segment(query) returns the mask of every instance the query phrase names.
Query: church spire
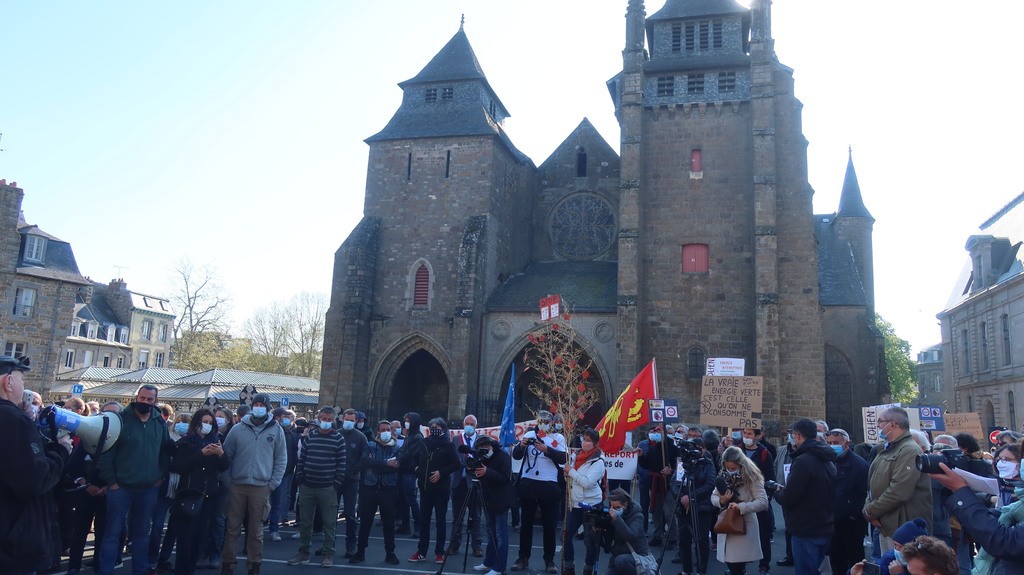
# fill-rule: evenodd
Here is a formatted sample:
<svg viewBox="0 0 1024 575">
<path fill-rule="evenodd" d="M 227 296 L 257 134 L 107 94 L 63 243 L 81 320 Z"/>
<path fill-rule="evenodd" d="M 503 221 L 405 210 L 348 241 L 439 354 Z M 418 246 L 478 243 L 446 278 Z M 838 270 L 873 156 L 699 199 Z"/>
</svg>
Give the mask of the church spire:
<svg viewBox="0 0 1024 575">
<path fill-rule="evenodd" d="M 874 221 L 873 217 L 864 205 L 852 158 L 852 145 L 849 150 L 849 157 L 837 217 L 859 217 L 868 218 Z"/>
</svg>

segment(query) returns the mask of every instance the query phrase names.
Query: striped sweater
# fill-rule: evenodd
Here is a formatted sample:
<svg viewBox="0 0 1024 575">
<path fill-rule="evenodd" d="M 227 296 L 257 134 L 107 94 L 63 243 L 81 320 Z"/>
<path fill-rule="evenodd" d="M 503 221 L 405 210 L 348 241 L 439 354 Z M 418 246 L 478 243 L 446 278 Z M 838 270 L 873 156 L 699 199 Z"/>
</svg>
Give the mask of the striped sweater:
<svg viewBox="0 0 1024 575">
<path fill-rule="evenodd" d="M 315 488 L 341 486 L 346 474 L 346 442 L 340 432 L 333 430 L 329 434 L 324 434 L 317 430 L 311 430 L 308 435 L 301 438 L 295 471 L 295 481 L 300 485 L 304 485 Z"/>
</svg>

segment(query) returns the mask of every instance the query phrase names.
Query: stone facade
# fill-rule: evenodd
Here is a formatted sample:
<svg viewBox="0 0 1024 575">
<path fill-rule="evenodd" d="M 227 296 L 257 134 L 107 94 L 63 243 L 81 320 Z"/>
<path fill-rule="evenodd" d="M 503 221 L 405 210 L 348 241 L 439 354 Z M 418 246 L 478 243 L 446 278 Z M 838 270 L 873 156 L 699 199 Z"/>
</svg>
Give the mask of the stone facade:
<svg viewBox="0 0 1024 575">
<path fill-rule="evenodd" d="M 657 358 L 662 396 L 679 398 L 684 421 L 697 422 L 703 359 L 709 357 L 744 357 L 749 374 L 765 376 L 764 418 L 774 433 L 797 417 L 832 414 L 852 424 L 861 405 L 877 402 L 885 385 L 873 315 L 870 242 L 873 220 L 863 207 L 855 180 L 838 213 L 813 217 L 799 102 L 795 97 L 791 70 L 777 62 L 770 32 L 770 3 L 756 0 L 750 9 L 728 0 L 698 4 L 672 0 L 648 18 L 642 0 L 628 0 L 623 70 L 607 84 L 621 129 L 618 154 L 585 119 L 538 168 L 511 144 L 501 122 L 508 114 L 489 86 L 462 28 L 415 78 L 402 82 L 403 103 L 385 129 L 371 137 L 364 218 L 336 253 L 331 305 L 326 327 L 321 400 L 393 418 L 410 409 L 457 419 L 468 410 L 495 424 L 514 364 L 521 404 L 531 404 L 521 362 L 527 334 L 538 322 L 537 300 L 557 292 L 571 309 L 579 343 L 594 363 L 594 379 L 603 401 L 588 417 L 596 420 L 614 397 L 651 358 Z M 826 390 L 828 348 L 838 351 L 846 383 Z M 837 263 L 829 283 L 822 284 L 819 261 Z M 830 251 L 819 259 L 823 237 Z M 832 286 L 848 286 L 839 298 Z"/>
<path fill-rule="evenodd" d="M 945 382 L 943 370 L 943 353 L 941 344 L 936 344 L 925 349 L 918 353 L 916 365 L 919 395 L 914 404 L 922 406 L 941 406 L 947 411 L 955 411 L 954 407 L 955 403 L 952 387 Z"/>
</svg>

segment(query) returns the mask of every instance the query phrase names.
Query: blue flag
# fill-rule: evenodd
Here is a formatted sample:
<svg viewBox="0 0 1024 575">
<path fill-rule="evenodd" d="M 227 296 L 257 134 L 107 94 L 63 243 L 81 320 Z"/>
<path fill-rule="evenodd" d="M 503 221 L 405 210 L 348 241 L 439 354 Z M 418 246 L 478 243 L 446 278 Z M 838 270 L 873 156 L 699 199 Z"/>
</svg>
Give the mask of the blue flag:
<svg viewBox="0 0 1024 575">
<path fill-rule="evenodd" d="M 513 364 L 503 413 L 499 438 L 499 442 L 502 447 L 510 446 L 516 442 L 515 431 L 514 413 L 515 397 L 515 368 Z"/>
</svg>

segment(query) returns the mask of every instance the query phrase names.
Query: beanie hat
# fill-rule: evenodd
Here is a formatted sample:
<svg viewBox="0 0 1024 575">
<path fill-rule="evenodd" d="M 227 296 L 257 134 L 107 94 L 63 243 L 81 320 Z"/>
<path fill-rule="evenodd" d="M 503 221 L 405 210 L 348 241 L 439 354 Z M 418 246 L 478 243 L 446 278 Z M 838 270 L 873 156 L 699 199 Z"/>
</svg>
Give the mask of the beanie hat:
<svg viewBox="0 0 1024 575">
<path fill-rule="evenodd" d="M 925 520 L 921 518 L 917 518 L 902 525 L 893 533 L 892 538 L 895 542 L 905 545 L 922 535 L 928 535 L 927 530 L 927 524 Z"/>
<path fill-rule="evenodd" d="M 260 403 L 266 406 L 270 406 L 270 398 L 268 394 L 264 393 L 258 393 L 253 396 L 252 404 Z"/>
</svg>

